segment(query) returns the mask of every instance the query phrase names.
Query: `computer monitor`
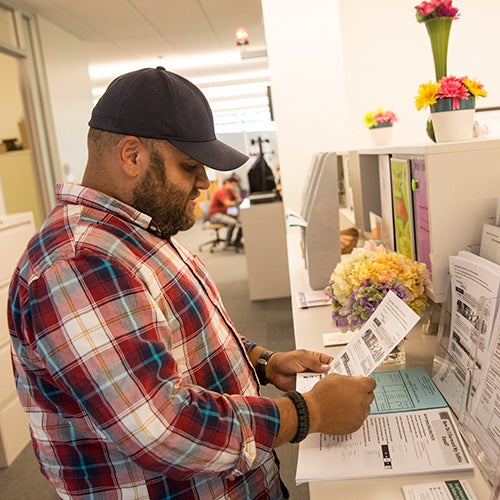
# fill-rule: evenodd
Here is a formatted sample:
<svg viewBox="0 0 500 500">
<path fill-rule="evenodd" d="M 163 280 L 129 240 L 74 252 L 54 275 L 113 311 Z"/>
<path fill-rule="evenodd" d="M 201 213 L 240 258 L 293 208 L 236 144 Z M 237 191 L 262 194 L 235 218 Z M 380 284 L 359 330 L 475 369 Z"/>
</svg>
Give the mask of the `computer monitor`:
<svg viewBox="0 0 500 500">
<path fill-rule="evenodd" d="M 303 254 L 311 288 L 317 290 L 327 287 L 331 273 L 341 258 L 338 180 L 338 164 L 336 152 L 323 153 L 312 174 L 310 191 L 307 196 L 304 218 L 306 224 L 302 233 Z"/>
<path fill-rule="evenodd" d="M 251 194 L 256 193 L 273 192 L 276 188 L 275 178 L 272 170 L 266 161 L 263 154 L 261 154 L 248 171 L 247 175 L 249 183 L 250 192 Z"/>
<path fill-rule="evenodd" d="M 309 215 L 312 199 L 316 186 L 322 163 L 327 153 L 325 152 L 320 152 L 313 155 L 304 183 L 302 195 L 301 215 L 306 221 Z"/>
</svg>

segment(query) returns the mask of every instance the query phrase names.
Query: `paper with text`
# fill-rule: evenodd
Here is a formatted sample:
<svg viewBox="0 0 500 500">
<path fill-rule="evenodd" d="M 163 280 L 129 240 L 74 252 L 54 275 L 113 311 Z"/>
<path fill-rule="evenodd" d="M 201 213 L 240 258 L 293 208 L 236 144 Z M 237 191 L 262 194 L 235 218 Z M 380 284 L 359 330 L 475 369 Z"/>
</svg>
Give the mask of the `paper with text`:
<svg viewBox="0 0 500 500">
<path fill-rule="evenodd" d="M 359 430 L 351 434 L 338 436 L 322 434 L 311 434 L 300 444 L 296 480 L 297 484 L 314 481 L 337 480 L 455 471 L 473 470 L 473 464 L 455 424 L 451 411 L 447 408 L 375 415 L 370 415 Z"/>
<path fill-rule="evenodd" d="M 369 375 L 386 357 L 406 335 L 419 320 L 419 316 L 394 293 L 390 291 L 385 297 L 351 342 L 335 357 L 331 364 L 330 372 L 352 376 L 361 375 Z"/>
<path fill-rule="evenodd" d="M 470 484 L 467 480 L 460 480 L 456 479 L 452 480 L 401 486 L 405 499 L 406 500 L 478 500 Z"/>
</svg>

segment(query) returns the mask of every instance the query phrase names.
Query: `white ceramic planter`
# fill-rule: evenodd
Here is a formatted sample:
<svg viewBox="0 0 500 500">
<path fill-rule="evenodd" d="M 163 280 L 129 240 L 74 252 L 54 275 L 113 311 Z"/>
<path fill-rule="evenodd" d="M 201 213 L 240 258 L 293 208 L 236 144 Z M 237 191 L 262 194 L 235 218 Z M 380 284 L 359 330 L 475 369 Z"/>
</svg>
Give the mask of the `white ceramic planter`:
<svg viewBox="0 0 500 500">
<path fill-rule="evenodd" d="M 451 142 L 469 140 L 473 137 L 473 129 L 475 109 L 462 109 L 459 110 L 435 112 L 431 113 L 431 117 L 435 134 L 436 142 Z"/>
<path fill-rule="evenodd" d="M 387 126 L 385 127 L 378 127 L 369 129 L 370 134 L 372 142 L 374 146 L 386 146 L 391 144 L 392 140 L 392 134 L 393 126 Z"/>
</svg>

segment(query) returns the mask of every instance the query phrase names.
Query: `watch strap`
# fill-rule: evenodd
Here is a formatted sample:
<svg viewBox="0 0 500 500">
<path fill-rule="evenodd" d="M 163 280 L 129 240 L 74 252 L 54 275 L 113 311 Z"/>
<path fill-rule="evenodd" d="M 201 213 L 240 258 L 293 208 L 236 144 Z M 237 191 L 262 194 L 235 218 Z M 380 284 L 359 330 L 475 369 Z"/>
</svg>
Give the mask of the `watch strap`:
<svg viewBox="0 0 500 500">
<path fill-rule="evenodd" d="M 271 357 L 274 353 L 273 351 L 267 350 L 261 354 L 257 360 L 255 368 L 260 385 L 266 386 L 269 382 L 266 375 L 266 370 L 268 362 Z"/>
</svg>

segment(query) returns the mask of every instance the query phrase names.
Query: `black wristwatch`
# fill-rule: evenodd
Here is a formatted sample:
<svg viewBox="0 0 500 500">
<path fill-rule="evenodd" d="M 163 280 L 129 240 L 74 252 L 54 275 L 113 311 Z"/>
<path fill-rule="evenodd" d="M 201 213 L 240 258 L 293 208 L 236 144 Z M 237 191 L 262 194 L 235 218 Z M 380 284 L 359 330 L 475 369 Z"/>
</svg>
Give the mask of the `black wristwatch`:
<svg viewBox="0 0 500 500">
<path fill-rule="evenodd" d="M 258 379 L 260 384 L 264 386 L 268 384 L 269 382 L 266 376 L 266 370 L 268 362 L 270 358 L 275 352 L 267 350 L 261 354 L 257 360 L 255 367 Z"/>
</svg>

